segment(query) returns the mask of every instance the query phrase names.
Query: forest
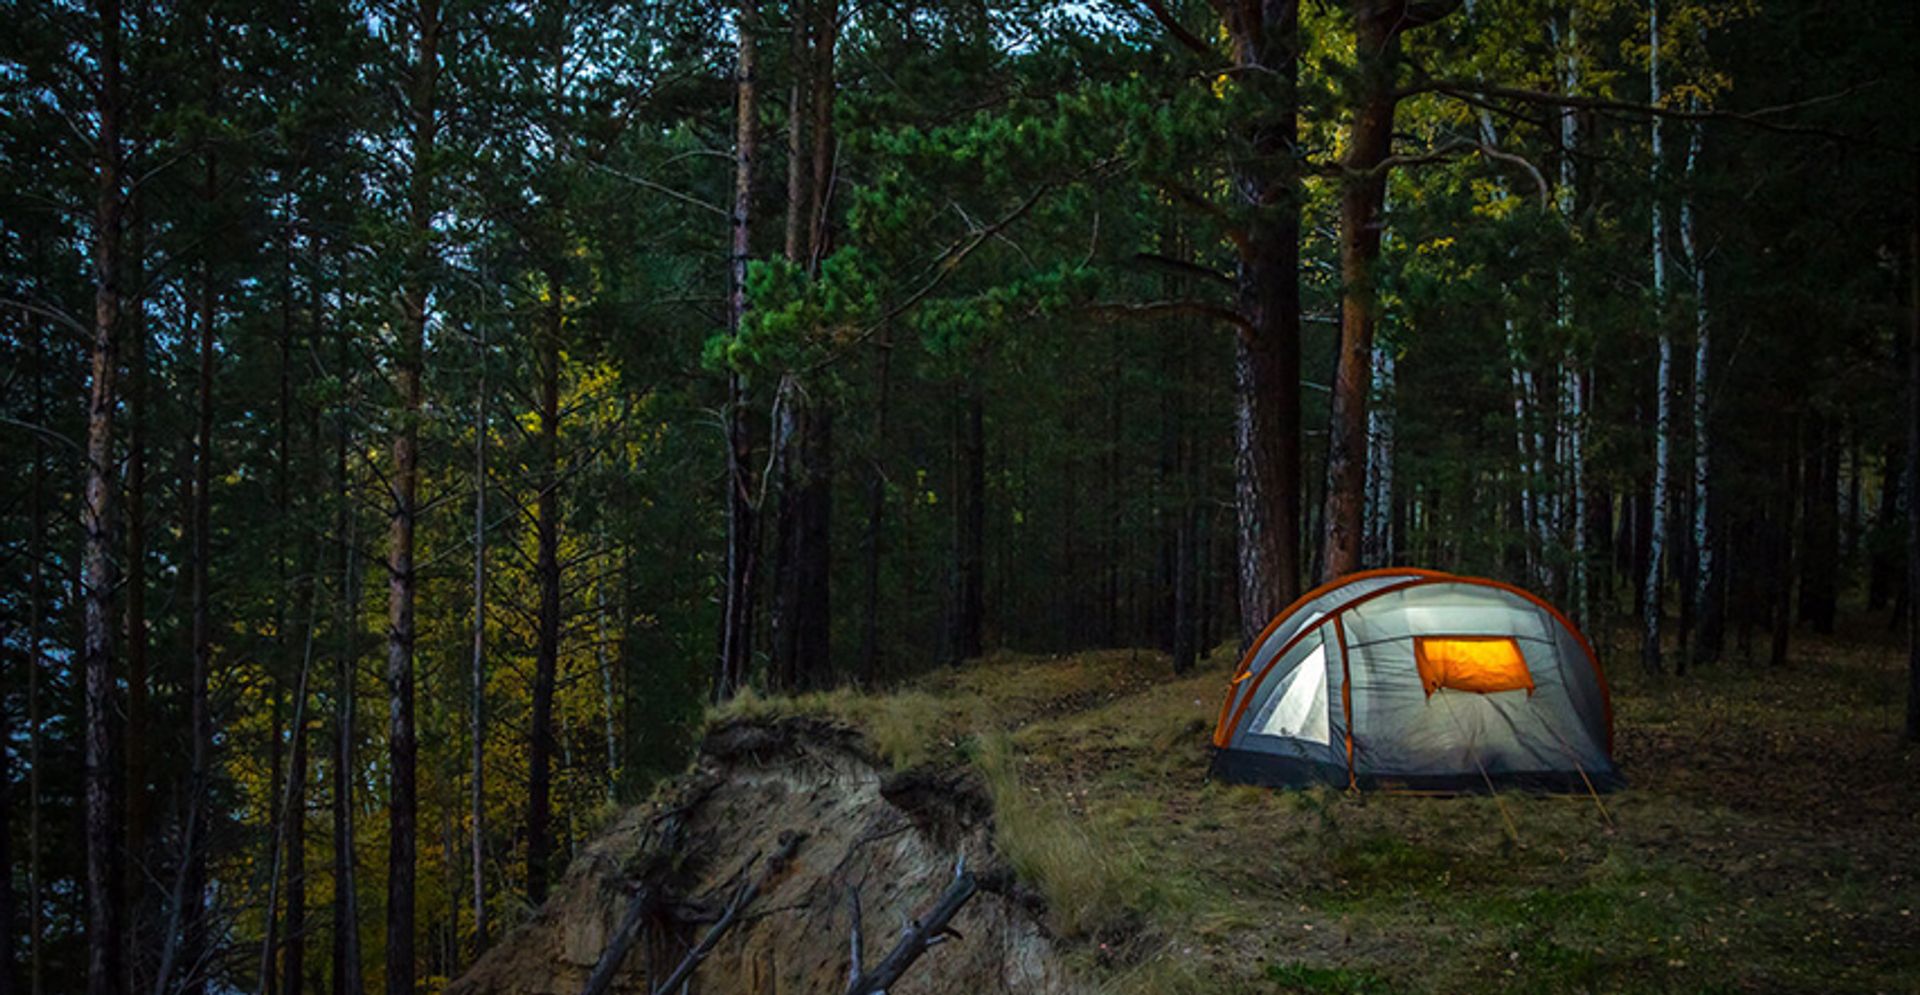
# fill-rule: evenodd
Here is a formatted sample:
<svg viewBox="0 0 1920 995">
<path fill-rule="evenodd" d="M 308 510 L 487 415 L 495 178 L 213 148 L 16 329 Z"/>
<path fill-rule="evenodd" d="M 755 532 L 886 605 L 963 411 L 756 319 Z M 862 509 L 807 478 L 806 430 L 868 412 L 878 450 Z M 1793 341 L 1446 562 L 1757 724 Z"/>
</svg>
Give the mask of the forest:
<svg viewBox="0 0 1920 995">
<path fill-rule="evenodd" d="M 969 672 L 978 661 L 1141 649 L 1169 681 L 1202 673 L 1208 723 L 1230 663 L 1303 591 L 1364 569 L 1403 565 L 1493 577 L 1559 605 L 1621 686 L 1676 697 L 1780 686 L 1836 637 L 1871 641 L 1885 693 L 1869 729 L 1897 782 L 1920 780 L 1920 476 L 1920 151 L 1913 6 L 1849 0 L 447 0 L 5 0 L 0 3 L 0 882 L 0 995 L 439 992 L 539 910 L 595 836 L 688 768 L 715 717 L 781 700 L 843 700 Z"/>
</svg>

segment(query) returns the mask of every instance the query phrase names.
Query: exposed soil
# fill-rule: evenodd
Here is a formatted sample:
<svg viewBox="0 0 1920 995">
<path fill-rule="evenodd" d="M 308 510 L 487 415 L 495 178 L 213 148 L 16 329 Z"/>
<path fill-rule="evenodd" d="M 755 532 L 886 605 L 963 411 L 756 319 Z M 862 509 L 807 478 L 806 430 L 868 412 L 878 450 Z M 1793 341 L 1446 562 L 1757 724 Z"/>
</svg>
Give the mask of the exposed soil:
<svg viewBox="0 0 1920 995">
<path fill-rule="evenodd" d="M 663 978 L 709 926 L 739 882 L 762 870 L 749 859 L 774 852 L 784 833 L 803 835 L 791 863 L 774 877 L 698 970 L 696 990 L 707 995 L 840 992 L 847 982 L 848 889 L 860 889 L 869 966 L 887 952 L 902 925 L 931 904 L 949 882 L 962 856 L 982 889 L 952 923 L 961 937 L 932 949 L 893 990 L 898 995 L 962 992 L 1066 993 L 1073 990 L 1040 921 L 1040 899 L 1020 888 L 992 848 L 991 803 L 974 773 L 959 765 L 890 772 L 855 732 L 828 720 L 789 717 L 726 721 L 709 732 L 696 768 L 653 803 L 632 809 L 578 857 L 548 903 L 447 989 L 455 995 L 513 992 L 577 995 L 638 890 L 661 896 L 611 990 L 626 993 L 650 991 L 649 978 Z"/>
</svg>

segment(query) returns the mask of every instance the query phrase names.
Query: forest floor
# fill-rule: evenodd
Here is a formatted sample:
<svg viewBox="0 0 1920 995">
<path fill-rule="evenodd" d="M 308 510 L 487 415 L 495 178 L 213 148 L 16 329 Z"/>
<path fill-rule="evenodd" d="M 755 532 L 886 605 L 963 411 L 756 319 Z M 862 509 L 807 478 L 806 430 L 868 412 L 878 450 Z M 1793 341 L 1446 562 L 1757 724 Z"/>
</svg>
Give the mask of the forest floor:
<svg viewBox="0 0 1920 995">
<path fill-rule="evenodd" d="M 1057 657 L 1004 654 L 875 696 L 849 693 L 735 703 L 732 714 L 826 713 L 856 725 L 897 768 L 961 760 L 979 768 L 995 800 L 997 847 L 1048 900 L 1048 923 L 1067 962 L 1098 988 L 1117 992 L 1920 992 L 1920 750 L 1899 742 L 1905 681 L 1903 648 L 1878 619 L 1861 619 L 1832 638 L 1797 635 L 1789 666 L 1775 671 L 1733 658 L 1683 678 L 1651 679 L 1617 656 L 1612 667 L 1618 762 L 1632 787 L 1603 797 L 1400 797 L 1327 790 L 1280 792 L 1206 782 L 1207 740 L 1233 656 L 1223 650 L 1180 679 L 1157 652 L 1108 651 Z"/>
</svg>

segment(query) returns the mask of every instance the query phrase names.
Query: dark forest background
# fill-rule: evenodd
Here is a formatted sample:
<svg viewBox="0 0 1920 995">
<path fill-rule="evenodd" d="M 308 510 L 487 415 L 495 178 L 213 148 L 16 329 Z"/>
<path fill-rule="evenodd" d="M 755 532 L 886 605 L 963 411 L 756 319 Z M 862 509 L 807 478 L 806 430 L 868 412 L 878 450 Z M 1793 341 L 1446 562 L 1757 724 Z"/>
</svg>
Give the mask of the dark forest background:
<svg viewBox="0 0 1920 995">
<path fill-rule="evenodd" d="M 1576 616 L 1613 667 L 1742 669 L 1763 682 L 1801 628 L 1830 632 L 1843 604 L 1893 628 L 1908 617 L 1917 180 L 1913 8 L 1858 0 L 1039 2 L 1020 0 L 649 2 L 14 0 L 0 7 L 0 316 L 0 992 L 412 991 L 454 974 L 540 902 L 573 847 L 684 761 L 708 703 L 736 696 L 875 686 L 985 653 L 1155 645 L 1178 667 L 1249 634 L 1317 580 L 1393 562 L 1526 583 Z"/>
</svg>

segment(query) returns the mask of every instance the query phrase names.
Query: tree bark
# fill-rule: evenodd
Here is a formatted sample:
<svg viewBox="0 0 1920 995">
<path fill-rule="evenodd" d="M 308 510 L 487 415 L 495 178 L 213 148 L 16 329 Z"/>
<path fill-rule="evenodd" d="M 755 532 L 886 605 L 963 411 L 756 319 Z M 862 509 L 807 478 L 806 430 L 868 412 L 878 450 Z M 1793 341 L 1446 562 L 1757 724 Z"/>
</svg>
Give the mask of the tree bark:
<svg viewBox="0 0 1920 995">
<path fill-rule="evenodd" d="M 1398 97 L 1395 82 L 1400 36 L 1405 31 L 1445 12 L 1444 4 L 1433 13 L 1418 13 L 1404 0 L 1354 0 L 1352 7 L 1356 35 L 1357 101 L 1342 163 L 1340 254 L 1342 283 L 1342 314 L 1329 416 L 1327 478 L 1323 514 L 1322 581 L 1357 571 L 1361 567 L 1371 351 L 1379 310 L 1375 270 L 1379 259 L 1384 226 L 1383 211 Z"/>
<path fill-rule="evenodd" d="M 1920 500 L 1915 499 L 1920 489 L 1920 169 L 1916 169 L 1914 186 L 1916 215 L 1910 222 L 1910 267 L 1911 291 L 1909 320 L 1906 473 L 1905 477 L 1907 548 L 1907 627 L 1909 647 L 1908 692 L 1904 735 L 1910 741 L 1920 741 Z"/>
<path fill-rule="evenodd" d="M 335 535 L 341 557 L 335 623 L 337 642 L 334 679 L 334 732 L 331 785 L 332 833 L 332 995 L 360 995 L 363 989 L 359 948 L 355 842 L 352 793 L 358 774 L 355 761 L 355 682 L 359 651 L 357 525 L 351 497 L 347 455 L 352 445 L 351 413 L 344 401 L 338 410 L 335 443 Z M 352 332 L 343 320 L 336 338 L 336 366 L 343 372 L 350 369 Z"/>
<path fill-rule="evenodd" d="M 121 9 L 118 0 L 99 0 L 96 6 L 99 38 L 95 53 L 99 66 L 93 232 L 94 317 L 91 332 L 91 375 L 86 437 L 86 469 L 82 518 L 83 639 L 80 660 L 84 689 L 84 772 L 87 966 L 87 995 L 116 995 L 122 990 L 119 809 L 113 767 L 119 719 L 113 670 L 113 498 L 117 485 L 113 437 L 120 302 L 122 214 L 124 204 L 121 135 Z"/>
<path fill-rule="evenodd" d="M 772 621 L 774 672 L 784 690 L 807 690 L 831 684 L 830 587 L 833 411 L 818 386 L 791 371 L 781 385 L 775 431 L 781 500 L 777 523 L 776 587 Z M 789 112 L 787 251 L 787 260 L 817 278 L 819 263 L 829 249 L 825 211 L 831 184 L 834 25 L 837 4 L 816 0 L 793 12 L 794 77 Z M 810 110 L 815 116 L 813 158 L 806 158 L 802 130 Z M 804 66 L 810 79 L 798 75 Z"/>
<path fill-rule="evenodd" d="M 144 855 L 148 816 L 146 719 L 149 681 L 146 563 L 148 545 L 146 523 L 147 486 L 148 370 L 149 335 L 144 297 L 137 292 L 126 309 L 127 337 L 133 347 L 129 362 L 128 418 L 130 423 L 125 512 L 127 555 L 126 597 L 127 693 L 124 769 L 125 813 L 125 891 L 129 904 L 127 921 L 130 948 L 138 948 L 137 923 L 130 913 L 143 883 L 139 866 Z M 138 289 L 145 285 L 145 216 L 136 204 L 130 204 L 129 284 Z M 130 958 L 127 990 L 138 990 L 134 964 Z"/>
<path fill-rule="evenodd" d="M 720 650 L 710 696 L 715 703 L 727 701 L 744 683 L 751 658 L 758 570 L 758 510 L 752 496 L 752 440 L 746 420 L 747 385 L 743 376 L 730 365 L 726 389 L 727 476 L 725 561 L 722 581 Z M 741 0 L 736 18 L 738 45 L 736 69 L 736 135 L 733 203 L 729 220 L 731 235 L 728 300 L 728 333 L 737 338 L 746 309 L 746 272 L 751 253 L 752 198 L 757 150 L 756 47 L 755 33 L 758 29 L 757 0 Z"/>
<path fill-rule="evenodd" d="M 1694 443 L 1692 541 L 1695 559 L 1692 598 L 1698 628 L 1692 653 L 1695 663 L 1711 663 L 1721 652 L 1723 621 L 1712 598 L 1716 587 L 1715 545 L 1719 538 L 1713 532 L 1712 504 L 1710 395 L 1712 358 L 1712 327 L 1708 293 L 1707 256 L 1697 230 L 1694 196 L 1691 190 L 1681 206 L 1681 238 L 1692 269 L 1695 301 L 1695 342 L 1692 391 L 1692 412 Z M 1697 123 L 1690 129 L 1687 168 L 1690 179 L 1696 172 L 1702 138 L 1701 128 Z"/>
<path fill-rule="evenodd" d="M 808 206 L 808 269 L 816 274 L 830 247 L 831 238 L 830 211 L 835 175 L 836 144 L 833 119 L 836 87 L 835 60 L 839 22 L 838 0 L 811 0 L 814 10 L 811 108 L 813 113 L 812 180 Z"/>
<path fill-rule="evenodd" d="M 473 596 L 472 647 L 470 666 L 469 729 L 470 739 L 470 782 L 469 786 L 471 899 L 474 921 L 473 955 L 476 959 L 488 946 L 488 915 L 485 884 L 485 838 L 486 630 L 486 599 L 487 565 L 486 516 L 488 482 L 487 455 L 489 428 L 486 365 L 489 357 L 484 322 L 479 324 L 479 346 L 474 445 Z"/>
<path fill-rule="evenodd" d="M 1368 444 L 1363 561 L 1365 565 L 1375 567 L 1388 566 L 1393 560 L 1392 529 L 1395 416 L 1394 398 L 1396 374 L 1396 362 L 1391 349 L 1376 343 L 1372 349 L 1370 367 L 1372 401 L 1368 415 Z"/>
<path fill-rule="evenodd" d="M 789 70 L 791 74 L 788 92 L 786 202 L 784 255 L 790 262 L 804 263 L 807 253 L 808 192 L 810 188 L 805 142 L 811 92 L 805 76 L 812 71 L 809 40 L 810 24 L 809 0 L 794 0 L 789 6 Z"/>
<path fill-rule="evenodd" d="M 1234 473 L 1238 537 L 1239 636 L 1244 647 L 1299 593 L 1300 475 L 1300 324 L 1299 255 L 1301 196 L 1295 146 L 1298 139 L 1297 89 L 1299 45 L 1297 0 L 1277 0 L 1230 15 L 1228 25 L 1236 64 L 1254 71 L 1240 76 L 1243 83 L 1270 91 L 1269 112 L 1248 124 L 1245 135 L 1251 153 L 1235 165 L 1232 185 L 1236 201 L 1252 210 L 1238 253 L 1235 281 L 1237 308 L 1248 324 L 1236 336 L 1234 376 Z"/>
<path fill-rule="evenodd" d="M 557 674 L 561 603 L 558 551 L 560 521 L 558 442 L 559 420 L 559 361 L 562 287 L 557 273 L 549 273 L 544 326 L 538 334 L 539 418 L 539 491 L 536 501 L 536 572 L 539 602 L 538 627 L 530 723 L 526 873 L 528 897 L 536 905 L 546 900 L 551 876 L 551 768 L 556 745 L 553 727 L 553 703 Z"/>
<path fill-rule="evenodd" d="M 1663 671 L 1661 642 L 1664 605 L 1662 580 L 1667 541 L 1672 457 L 1671 433 L 1672 343 L 1667 321 L 1666 236 L 1661 196 L 1663 131 L 1664 117 L 1654 114 L 1651 123 L 1651 183 L 1653 190 L 1651 237 L 1652 286 L 1658 350 L 1658 366 L 1656 384 L 1654 477 L 1650 515 L 1650 540 L 1644 579 L 1642 665 L 1649 674 Z M 1649 0 L 1649 103 L 1657 106 L 1661 102 L 1659 0 Z"/>
<path fill-rule="evenodd" d="M 34 433 L 31 445 L 32 465 L 29 484 L 29 557 L 26 703 L 28 727 L 28 815 L 26 864 L 29 995 L 42 995 L 44 989 L 41 854 L 43 739 L 40 683 L 46 662 L 42 652 L 42 617 L 47 605 L 45 582 L 46 560 L 46 478 L 44 444 L 39 433 Z M 47 333 L 37 316 L 30 320 L 34 342 L 33 414 L 35 424 L 46 424 Z"/>
<path fill-rule="evenodd" d="M 406 107 L 410 142 L 408 221 L 413 246 L 402 292 L 393 379 L 397 397 L 397 427 L 393 437 L 388 550 L 388 634 L 386 678 L 388 697 L 389 836 L 385 982 L 387 995 L 413 995 L 416 986 L 415 901 L 417 838 L 417 747 L 414 710 L 415 601 L 417 590 L 414 542 L 418 508 L 419 423 L 422 415 L 422 370 L 431 283 L 432 227 L 435 210 L 432 165 L 439 121 L 436 102 L 441 24 L 439 0 L 420 0 L 412 12 L 413 48 Z"/>
</svg>

